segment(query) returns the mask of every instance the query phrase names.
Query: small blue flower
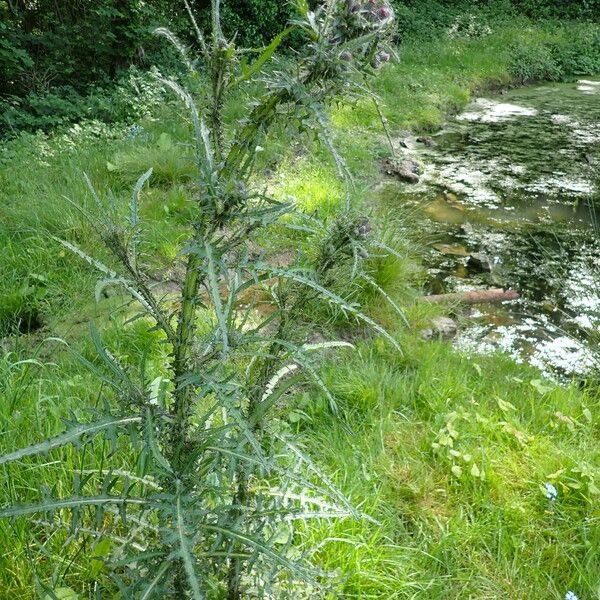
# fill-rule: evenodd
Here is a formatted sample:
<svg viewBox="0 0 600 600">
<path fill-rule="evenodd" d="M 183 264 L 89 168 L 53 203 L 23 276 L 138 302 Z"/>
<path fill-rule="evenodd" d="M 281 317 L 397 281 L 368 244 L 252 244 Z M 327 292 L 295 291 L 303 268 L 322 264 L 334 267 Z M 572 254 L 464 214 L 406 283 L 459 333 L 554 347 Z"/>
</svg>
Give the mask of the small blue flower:
<svg viewBox="0 0 600 600">
<path fill-rule="evenodd" d="M 139 136 L 144 132 L 144 128 L 139 125 L 135 124 L 131 126 L 130 126 L 128 131 L 129 133 L 129 137 L 130 139 L 134 139 Z"/>
<path fill-rule="evenodd" d="M 569 591 L 566 593 L 565 600 L 579 600 L 578 596 L 573 592 L 571 591 Z"/>
<path fill-rule="evenodd" d="M 558 495 L 557 489 L 555 487 L 552 483 L 547 482 L 545 485 L 546 495 L 547 499 L 551 501 L 555 501 Z M 568 598 L 565 600 L 578 600 L 575 598 Z"/>
</svg>

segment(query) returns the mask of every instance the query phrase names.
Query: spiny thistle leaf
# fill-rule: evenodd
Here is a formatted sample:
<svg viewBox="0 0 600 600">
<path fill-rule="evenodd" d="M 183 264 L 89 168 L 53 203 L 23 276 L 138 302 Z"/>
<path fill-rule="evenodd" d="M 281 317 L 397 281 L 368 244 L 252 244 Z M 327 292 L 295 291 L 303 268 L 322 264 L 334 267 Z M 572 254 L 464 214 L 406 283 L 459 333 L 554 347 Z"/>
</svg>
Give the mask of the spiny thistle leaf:
<svg viewBox="0 0 600 600">
<path fill-rule="evenodd" d="M 184 0 L 184 4 L 189 17 L 193 27 L 196 34 L 196 37 L 199 43 L 205 59 L 209 58 L 208 52 L 208 48 L 203 34 L 200 29 L 194 15 L 188 0 Z"/>
<path fill-rule="evenodd" d="M 65 445 L 71 443 L 76 443 L 84 436 L 93 436 L 105 430 L 127 425 L 141 421 L 141 417 L 135 416 L 128 417 L 106 418 L 96 422 L 80 424 L 64 433 L 40 443 L 13 452 L 0 457 L 0 465 L 15 461 L 25 457 L 43 453 L 47 453 L 51 450 Z"/>
<path fill-rule="evenodd" d="M 188 51 L 184 44 L 179 40 L 175 34 L 168 29 L 164 27 L 157 27 L 153 33 L 158 36 L 161 36 L 167 39 L 179 53 L 183 63 L 185 64 L 189 71 L 194 71 L 193 66 L 188 56 Z"/>
<path fill-rule="evenodd" d="M 184 517 L 184 510 L 181 503 L 181 496 L 179 493 L 176 498 L 176 517 L 175 522 L 178 542 L 179 544 L 179 554 L 184 566 L 189 585 L 193 594 L 194 600 L 204 600 L 205 597 L 201 590 L 200 583 L 196 571 L 196 560 L 193 554 L 193 549 L 187 533 Z M 177 481 L 178 487 L 182 484 Z"/>
<path fill-rule="evenodd" d="M 230 85 L 235 86 L 242 82 L 251 79 L 256 74 L 261 72 L 264 65 L 273 55 L 276 50 L 285 38 L 297 28 L 293 26 L 285 29 L 278 34 L 255 61 L 249 66 L 243 60 L 241 65 L 243 75 L 232 81 Z"/>
<path fill-rule="evenodd" d="M 200 117 L 195 103 L 191 95 L 186 91 L 173 79 L 160 77 L 159 80 L 175 92 L 185 104 L 190 111 L 196 139 L 196 147 L 200 157 L 202 157 L 206 166 L 202 166 L 202 170 L 209 174 L 212 173 L 214 166 L 213 151 L 208 130 L 204 122 Z"/>
<path fill-rule="evenodd" d="M 137 252 L 139 233 L 140 220 L 139 215 L 139 195 L 144 185 L 152 175 L 154 169 L 150 168 L 137 181 L 133 189 L 130 209 L 129 224 L 132 230 L 131 251 L 134 268 L 137 266 Z"/>
<path fill-rule="evenodd" d="M 124 286 L 131 295 L 151 314 L 153 314 L 152 308 L 148 304 L 141 294 L 133 287 L 131 283 L 122 277 L 115 271 L 98 260 L 90 256 L 82 250 L 73 244 L 63 239 L 52 236 L 50 237 L 77 255 L 93 267 L 109 276 L 110 279 Z"/>
<path fill-rule="evenodd" d="M 111 496 L 109 495 L 100 495 L 102 496 L 78 497 L 74 497 L 62 499 L 49 500 L 36 504 L 9 507 L 0 510 L 0 518 L 9 518 L 16 517 L 43 512 L 52 512 L 58 510 L 69 508 L 77 508 L 89 506 L 99 506 L 113 504 L 123 506 L 131 505 L 146 506 L 152 505 L 147 499 L 141 498 Z"/>
<path fill-rule="evenodd" d="M 279 277 L 292 280 L 316 291 L 326 300 L 332 304 L 338 306 L 352 314 L 358 319 L 364 322 L 388 340 L 401 355 L 403 353 L 399 344 L 384 328 L 362 312 L 355 306 L 350 304 L 345 300 L 339 296 L 310 278 L 296 271 L 289 269 L 281 269 L 272 267 L 269 265 L 263 265 L 258 267 L 270 273 L 272 277 Z"/>
<path fill-rule="evenodd" d="M 275 436 L 282 441 L 290 452 L 313 473 L 317 476 L 317 477 L 326 487 L 329 493 L 333 495 L 340 503 L 358 517 L 358 514 L 356 510 L 348 499 L 319 467 L 304 453 L 300 449 L 297 445 L 279 435 Z M 308 487 L 315 488 L 312 485 Z"/>
<path fill-rule="evenodd" d="M 221 534 L 227 538 L 239 541 L 248 546 L 267 556 L 275 563 L 286 568 L 292 573 L 301 573 L 310 576 L 312 571 L 306 566 L 290 560 L 267 544 L 259 539 L 243 532 L 219 525 L 201 524 L 200 528 L 216 532 Z"/>
<path fill-rule="evenodd" d="M 160 566 L 157 571 L 155 576 L 149 583 L 147 587 L 143 591 L 139 597 L 139 600 L 149 600 L 153 595 L 161 581 L 165 575 L 168 569 L 172 567 L 171 561 L 164 561 Z"/>
<path fill-rule="evenodd" d="M 167 472 L 172 473 L 171 467 L 159 447 L 154 428 L 154 416 L 150 408 L 147 408 L 146 415 L 145 440 L 147 443 L 152 455 L 158 466 Z"/>
<path fill-rule="evenodd" d="M 406 325 L 408 325 L 408 321 L 403 311 L 388 293 L 368 274 L 363 272 L 360 276 L 367 281 L 390 305 Z"/>
</svg>

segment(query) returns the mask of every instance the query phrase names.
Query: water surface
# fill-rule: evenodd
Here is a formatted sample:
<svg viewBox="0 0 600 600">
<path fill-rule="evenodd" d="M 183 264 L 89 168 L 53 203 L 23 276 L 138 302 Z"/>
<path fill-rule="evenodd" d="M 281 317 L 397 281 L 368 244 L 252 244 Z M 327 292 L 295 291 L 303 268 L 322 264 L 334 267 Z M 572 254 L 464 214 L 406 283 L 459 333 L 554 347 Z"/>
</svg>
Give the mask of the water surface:
<svg viewBox="0 0 600 600">
<path fill-rule="evenodd" d="M 430 254 L 430 291 L 436 293 L 501 286 L 518 290 L 522 296 L 517 302 L 479 306 L 469 314 L 469 326 L 463 329 L 456 343 L 465 350 L 487 352 L 499 348 L 512 354 L 517 360 L 527 360 L 549 373 L 571 376 L 587 373 L 599 360 L 597 332 L 600 326 L 600 237 L 596 219 L 600 217 L 600 79 L 591 78 L 568 84 L 550 84 L 513 90 L 500 95 L 477 99 L 434 137 L 435 147 L 411 141 L 407 153 L 420 159 L 426 167 L 420 184 L 392 186 L 387 192 L 405 205 L 416 207 L 430 238 L 435 241 Z M 468 253 L 483 252 L 493 263 L 492 273 L 478 271 L 469 265 Z"/>
</svg>

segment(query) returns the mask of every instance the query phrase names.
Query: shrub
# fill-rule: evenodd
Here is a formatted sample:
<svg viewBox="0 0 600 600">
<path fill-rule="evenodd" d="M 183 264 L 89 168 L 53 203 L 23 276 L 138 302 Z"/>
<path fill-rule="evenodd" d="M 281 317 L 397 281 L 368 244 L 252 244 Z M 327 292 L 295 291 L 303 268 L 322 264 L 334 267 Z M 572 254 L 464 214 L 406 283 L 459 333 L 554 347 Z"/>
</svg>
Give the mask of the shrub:
<svg viewBox="0 0 600 600">
<path fill-rule="evenodd" d="M 563 73 L 570 75 L 591 75 L 600 72 L 600 28 L 580 28 L 577 36 L 554 45 L 552 49 L 555 59 Z"/>
<path fill-rule="evenodd" d="M 551 48 L 546 44 L 534 41 L 516 46 L 511 50 L 511 55 L 509 69 L 511 75 L 521 82 L 549 80 L 559 80 L 562 76 L 562 71 Z"/>
<path fill-rule="evenodd" d="M 158 71 L 154 70 L 144 72 L 132 67 L 123 74 L 112 88 L 90 87 L 84 95 L 71 86 L 57 86 L 41 93 L 31 92 L 25 96 L 10 96 L 0 100 L 0 136 L 21 131 L 50 130 L 76 122 L 94 120 L 109 123 L 130 122 L 145 117 L 161 105 L 164 99 L 162 86 L 156 83 Z"/>
<path fill-rule="evenodd" d="M 195 163 L 192 192 L 193 210 L 183 254 L 181 294 L 176 305 L 155 292 L 147 267 L 139 200 L 153 170 L 145 172 L 134 186 L 127 219 L 113 195 L 104 200 L 86 177 L 96 208 L 82 207 L 115 261 L 108 266 L 67 240 L 56 240 L 103 274 L 95 292 L 99 300 L 107 287 L 121 287 L 136 301 L 134 319 L 150 319 L 167 360 L 148 365 L 145 355 L 125 362 L 92 328 L 92 340 L 97 357 L 77 355 L 100 379 L 102 404 L 91 419 L 75 422 L 61 435 L 0 457 L 3 465 L 74 443 L 97 448 L 100 457 L 94 468 L 73 474 L 73 495 L 58 498 L 48 492 L 36 503 L 3 508 L 1 518 L 43 513 L 48 531 L 67 528 L 75 539 L 94 543 L 94 552 L 111 565 L 110 575 L 124 597 L 194 598 L 291 597 L 314 593 L 322 578 L 294 546 L 294 521 L 359 516 L 349 503 L 296 445 L 286 426 L 285 391 L 308 378 L 322 385 L 312 354 L 324 348 L 350 348 L 349 342 L 308 342 L 316 326 L 305 318 L 307 307 L 321 299 L 338 306 L 359 321 L 375 329 L 399 351 L 397 341 L 350 300 L 329 290 L 334 270 L 348 262 L 357 277 L 365 276 L 364 260 L 386 248 L 372 240 L 364 220 L 349 212 L 326 224 L 310 218 L 254 186 L 255 155 L 264 135 L 277 121 L 301 132 L 312 131 L 328 145 L 343 174 L 344 166 L 327 133 L 326 108 L 330 101 L 364 93 L 365 78 L 390 57 L 386 45 L 394 14 L 385 0 L 337 0 L 312 13 L 301 0 L 295 28 L 305 38 L 304 52 L 293 61 L 280 62 L 269 76 L 263 68 L 289 31 L 285 31 L 252 63 L 221 32 L 218 0 L 212 0 L 212 33 L 207 41 L 194 20 L 205 75 L 201 76 L 187 51 L 169 30 L 159 30 L 179 51 L 188 70 L 188 89 L 171 79 L 162 80 L 188 108 Z M 284 227 L 306 235 L 313 252 L 287 268 L 269 263 L 258 249 L 259 238 Z M 225 99 L 251 81 L 263 81 L 263 92 L 246 110 L 246 119 L 229 130 L 222 119 Z"/>
<path fill-rule="evenodd" d="M 560 30 L 549 30 L 544 37 L 533 38 L 515 45 L 510 52 L 509 72 L 518 80 L 522 82 L 547 80 L 556 81 L 571 77 L 582 75 L 592 75 L 600 71 L 600 28 L 594 25 L 582 25 L 570 30 L 572 37 L 568 37 Z M 577 31 L 576 35 L 572 35 L 573 30 Z"/>
</svg>

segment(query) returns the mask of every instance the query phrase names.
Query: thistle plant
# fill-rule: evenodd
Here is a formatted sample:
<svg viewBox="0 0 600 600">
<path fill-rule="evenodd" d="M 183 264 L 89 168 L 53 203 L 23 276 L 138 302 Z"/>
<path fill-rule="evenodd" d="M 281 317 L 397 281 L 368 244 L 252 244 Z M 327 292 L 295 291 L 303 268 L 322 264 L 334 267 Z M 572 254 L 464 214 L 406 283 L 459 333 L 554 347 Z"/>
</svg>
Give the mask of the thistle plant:
<svg viewBox="0 0 600 600">
<path fill-rule="evenodd" d="M 37 514 L 46 528 L 68 527 L 72 539 L 110 540 L 109 564 L 112 581 L 124 598 L 293 598 L 329 586 L 328 577 L 310 564 L 310 553 L 295 545 L 295 522 L 357 516 L 356 511 L 281 426 L 290 390 L 308 379 L 323 387 L 314 357 L 322 349 L 352 347 L 347 341 L 309 342 L 316 325 L 305 322 L 306 307 L 315 302 L 327 302 L 374 329 L 399 350 L 395 340 L 353 302 L 330 289 L 337 271 L 346 264 L 356 281 L 378 287 L 365 265 L 370 256 L 390 250 L 373 240 L 368 223 L 348 209 L 331 223 L 321 223 L 290 203 L 274 200 L 256 186 L 256 153 L 268 132 L 278 123 L 299 132 L 312 132 L 330 148 L 342 176 L 346 176 L 344 164 L 327 131 L 327 106 L 332 102 L 369 93 L 364 82 L 392 54 L 386 44 L 392 32 L 394 14 L 386 0 L 329 0 L 312 12 L 304 0 L 297 2 L 298 17 L 254 59 L 222 34 L 218 0 L 212 0 L 212 30 L 205 36 L 185 2 L 197 39 L 197 57 L 166 29 L 156 30 L 176 46 L 187 69 L 183 80 L 162 79 L 187 108 L 197 171 L 190 189 L 194 207 L 189 236 L 178 258 L 185 272 L 178 302 L 160 296 L 144 264 L 144 237 L 139 208 L 140 197 L 153 172 L 143 173 L 133 189 L 127 220 L 121 219 L 113 202 L 100 197 L 86 177 L 97 211 L 88 215 L 112 256 L 114 265 L 99 261 L 67 240 L 57 240 L 103 274 L 96 295 L 108 286 L 122 286 L 141 316 L 152 321 L 171 357 L 162 373 L 136 372 L 120 363 L 93 328 L 92 337 L 101 365 L 79 357 L 101 379 L 103 401 L 94 419 L 74 422 L 62 435 L 0 457 L 0 465 L 72 444 L 85 447 L 99 438 L 112 448 L 97 468 L 76 474 L 73 496 L 57 498 L 47 493 L 37 504 L 2 508 L 3 519 Z M 303 233 L 316 250 L 310 257 L 283 268 L 271 263 L 257 247 L 268 232 L 288 229 Z M 223 108 L 229 96 L 238 93 L 247 82 L 256 82 L 262 90 L 248 106 L 246 119 L 233 125 L 224 121 Z M 283 40 L 294 30 L 305 40 L 301 51 L 282 60 L 276 55 Z M 123 446 L 138 455 L 135 468 L 127 469 L 119 462 Z M 95 589 L 97 598 L 108 585 L 105 581 Z M 268 302 L 270 311 L 258 310 Z"/>
</svg>

